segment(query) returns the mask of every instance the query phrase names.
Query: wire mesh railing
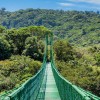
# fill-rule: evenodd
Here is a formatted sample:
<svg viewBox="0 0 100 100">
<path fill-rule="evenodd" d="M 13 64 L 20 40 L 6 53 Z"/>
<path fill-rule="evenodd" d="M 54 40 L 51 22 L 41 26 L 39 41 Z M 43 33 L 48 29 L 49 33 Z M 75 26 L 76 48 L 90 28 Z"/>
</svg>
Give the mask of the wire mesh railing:
<svg viewBox="0 0 100 100">
<path fill-rule="evenodd" d="M 55 62 L 54 58 L 53 53 L 54 55 L 53 50 L 53 37 L 51 37 L 51 48 L 50 52 L 51 58 L 51 63 L 53 74 L 55 78 L 56 83 L 61 99 L 62 100 L 100 100 L 100 97 L 98 97 L 89 92 L 82 89 L 73 84 L 67 80 L 63 77 L 62 76 L 58 71 L 56 65 L 55 67 L 55 63 L 54 60 Z"/>
</svg>

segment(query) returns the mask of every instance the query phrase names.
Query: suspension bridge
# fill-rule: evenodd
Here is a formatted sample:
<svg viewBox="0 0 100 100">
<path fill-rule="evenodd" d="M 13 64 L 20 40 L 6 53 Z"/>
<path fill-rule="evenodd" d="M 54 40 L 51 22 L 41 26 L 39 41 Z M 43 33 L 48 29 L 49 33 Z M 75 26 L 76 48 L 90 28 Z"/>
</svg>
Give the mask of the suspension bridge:
<svg viewBox="0 0 100 100">
<path fill-rule="evenodd" d="M 45 51 L 43 61 L 43 63 L 40 70 L 39 70 L 37 74 L 30 79 L 28 80 L 17 89 L 11 91 L 13 92 L 10 93 L 1 95 L 0 98 L 0 100 L 100 100 L 100 97 L 98 97 L 88 91 L 85 90 L 73 84 L 60 75 L 60 74 L 56 68 L 53 55 L 53 46 L 52 48 L 53 42 L 53 35 L 51 34 L 47 35 L 46 36 L 46 40 Z M 47 59 L 48 51 L 50 51 L 50 62 L 47 62 Z M 50 50 L 48 50 L 48 45 L 50 48 Z"/>
</svg>

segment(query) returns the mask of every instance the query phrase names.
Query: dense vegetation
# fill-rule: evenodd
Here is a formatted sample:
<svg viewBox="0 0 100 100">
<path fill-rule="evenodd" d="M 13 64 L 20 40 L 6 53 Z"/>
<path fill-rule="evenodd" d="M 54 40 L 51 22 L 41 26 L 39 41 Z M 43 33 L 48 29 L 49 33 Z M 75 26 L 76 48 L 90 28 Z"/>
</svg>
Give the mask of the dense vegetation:
<svg viewBox="0 0 100 100">
<path fill-rule="evenodd" d="M 0 24 L 7 27 L 8 28 L 14 28 L 25 27 L 31 25 L 35 25 L 39 26 L 43 25 L 48 28 L 51 29 L 56 36 L 55 38 L 59 37 L 66 38 L 69 42 L 73 44 L 85 46 L 88 45 L 99 44 L 100 42 L 100 15 L 98 11 L 97 13 L 90 11 L 92 12 L 86 11 L 71 11 L 55 10 L 35 9 L 29 8 L 31 9 L 22 10 L 22 9 L 18 11 L 12 12 L 8 12 L 3 7 L 0 11 Z"/>
<path fill-rule="evenodd" d="M 24 56 L 13 56 L 9 59 L 10 60 L 0 61 L 0 92 L 2 92 L 6 90 L 10 90 L 14 88 L 15 87 L 19 87 L 19 85 L 20 85 L 31 77 L 35 74 L 36 74 L 38 70 L 39 70 L 41 66 L 41 62 L 37 61 L 35 61 L 32 59 L 28 57 Z"/>
<path fill-rule="evenodd" d="M 0 26 L 0 32 L 1 30 L 0 35 L 0 60 L 3 60 L 9 58 L 12 54 L 15 55 L 23 55 L 21 54 L 28 56 L 29 56 L 34 59 L 37 60 L 38 60 L 42 61 L 44 49 L 44 42 L 41 40 L 44 40 L 45 34 L 46 34 L 51 31 L 49 31 L 49 30 L 42 26 L 34 26 L 24 27 L 17 29 L 13 28 L 9 29 L 7 29 L 2 26 Z"/>
<path fill-rule="evenodd" d="M 2 92 L 6 90 L 10 90 L 14 88 L 15 87 L 17 87 L 31 77 L 35 74 L 37 73 L 37 72 L 40 68 L 42 63 L 41 63 L 43 59 L 44 47 L 44 41 L 45 34 L 49 33 L 50 31 L 44 27 L 42 26 L 34 26 L 24 27 L 17 29 L 13 28 L 9 29 L 4 28 L 6 27 L 0 26 L 0 92 Z"/>
<path fill-rule="evenodd" d="M 56 60 L 56 64 L 58 68 L 58 69 L 63 76 L 68 80 L 77 85 L 84 88 L 85 89 L 86 89 L 93 92 L 95 94 L 99 96 L 100 96 L 100 46 L 98 45 L 93 47 L 81 48 L 79 47 L 75 48 L 71 46 L 70 45 L 69 43 L 64 40 L 59 40 L 54 43 L 54 47 Z"/>
<path fill-rule="evenodd" d="M 0 92 L 2 91 L 11 89 L 22 83 L 37 72 L 41 65 L 41 63 L 37 61 L 34 60 L 37 60 L 42 61 L 44 49 L 44 44 L 42 40 L 43 40 L 45 34 L 51 31 L 47 30 L 51 29 L 55 35 L 54 40 L 60 39 L 54 43 L 55 56 L 56 60 L 56 64 L 60 72 L 65 78 L 69 80 L 73 83 L 84 88 L 85 89 L 89 90 L 96 94 L 100 96 L 100 16 L 99 12 L 79 11 L 67 11 L 59 10 L 31 9 L 21 10 L 13 12 L 9 12 L 4 8 L 3 7 L 0 11 L 0 24 L 4 26 L 0 26 L 0 80 Z M 61 41 L 60 38 L 65 38 Z M 31 25 L 38 25 L 36 26 L 29 26 Z M 66 41 L 66 40 L 70 42 L 66 42 Z M 44 28 L 46 27 L 49 29 Z"/>
</svg>

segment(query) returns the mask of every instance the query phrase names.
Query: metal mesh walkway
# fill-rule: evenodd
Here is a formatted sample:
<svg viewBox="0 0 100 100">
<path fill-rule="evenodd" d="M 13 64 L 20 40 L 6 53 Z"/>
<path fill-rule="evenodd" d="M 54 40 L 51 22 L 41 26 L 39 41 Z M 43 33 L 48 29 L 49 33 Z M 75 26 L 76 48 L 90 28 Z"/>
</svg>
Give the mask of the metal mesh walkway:
<svg viewBox="0 0 100 100">
<path fill-rule="evenodd" d="M 46 67 L 47 67 L 47 78 L 46 87 L 45 96 L 45 100 L 61 100 L 60 97 L 56 84 L 53 74 L 51 66 L 51 63 L 48 63 Z"/>
</svg>

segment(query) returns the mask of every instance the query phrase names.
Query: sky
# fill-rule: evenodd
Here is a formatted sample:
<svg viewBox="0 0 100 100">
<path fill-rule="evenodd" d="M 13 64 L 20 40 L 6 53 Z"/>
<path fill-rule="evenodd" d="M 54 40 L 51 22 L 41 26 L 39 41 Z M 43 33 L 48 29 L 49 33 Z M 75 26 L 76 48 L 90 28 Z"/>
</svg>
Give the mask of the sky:
<svg viewBox="0 0 100 100">
<path fill-rule="evenodd" d="M 34 8 L 34 9 L 38 8 L 43 9 L 52 9 L 57 10 L 55 9 L 70 10 L 87 11 L 100 11 L 100 0 L 0 0 L 0 8 L 4 7 L 8 10 L 6 11 L 16 11 L 20 9 Z"/>
</svg>

